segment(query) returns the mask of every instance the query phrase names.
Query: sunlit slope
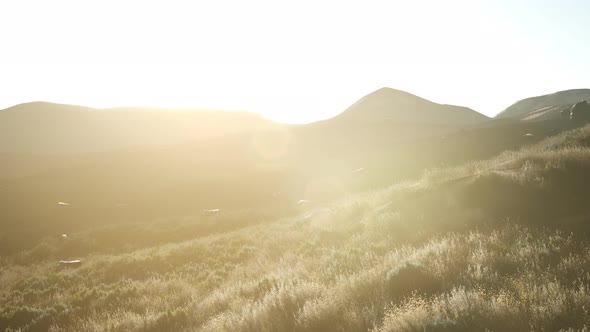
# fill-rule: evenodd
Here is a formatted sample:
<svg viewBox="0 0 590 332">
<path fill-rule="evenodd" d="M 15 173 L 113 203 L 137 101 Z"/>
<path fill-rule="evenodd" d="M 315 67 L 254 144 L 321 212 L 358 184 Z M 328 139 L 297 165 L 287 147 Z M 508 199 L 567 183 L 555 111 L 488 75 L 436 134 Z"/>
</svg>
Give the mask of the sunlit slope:
<svg viewBox="0 0 590 332">
<path fill-rule="evenodd" d="M 566 121 L 518 122 L 497 120 L 480 122 L 440 123 L 421 122 L 407 123 L 393 119 L 375 117 L 374 109 L 352 107 L 355 119 L 343 116 L 307 125 L 292 126 L 271 124 L 250 126 L 248 121 L 237 124 L 232 120 L 218 128 L 209 124 L 236 118 L 229 112 L 197 112 L 191 116 L 202 117 L 203 121 L 185 124 L 205 127 L 204 131 L 174 133 L 169 136 L 154 135 L 159 130 L 136 129 L 144 134 L 149 131 L 154 133 L 139 146 L 92 152 L 55 154 L 55 148 L 62 148 L 59 135 L 31 141 L 35 146 L 52 145 L 44 154 L 18 153 L 0 153 L 0 225 L 8 239 L 27 239 L 14 242 L 25 248 L 42 236 L 60 229 L 75 230 L 98 225 L 188 217 L 210 209 L 235 212 L 245 209 L 265 212 L 272 206 L 272 215 L 285 215 L 297 208 L 300 200 L 309 201 L 309 205 L 320 205 L 356 192 L 382 188 L 391 183 L 417 177 L 427 168 L 456 165 L 471 160 L 485 159 L 508 149 L 516 149 L 568 129 L 575 125 Z M 80 116 L 106 114 L 136 114 L 139 118 L 162 117 L 161 125 L 180 123 L 165 121 L 167 111 L 135 110 L 83 110 L 71 105 L 65 112 L 78 122 L 101 129 L 90 132 L 104 135 L 102 122 L 92 117 L 80 122 Z M 375 92 L 413 100 L 427 107 L 426 111 L 414 110 L 419 115 L 445 107 L 396 90 L 384 89 Z M 90 149 L 81 133 L 77 138 L 61 142 L 68 149 Z M 191 143 L 161 144 L 169 139 L 174 140 L 188 133 L 200 137 Z M 137 143 L 118 137 L 110 147 Z M 17 111 L 9 114 L 35 114 L 41 110 L 36 108 Z M 236 113 L 257 123 L 260 118 L 243 113 Z M 384 114 L 395 114 L 405 109 L 384 109 Z M 47 114 L 53 114 L 55 105 L 48 105 Z M 23 135 L 36 136 L 34 131 L 24 131 Z M 477 113 L 467 110 L 467 114 L 480 118 Z M 14 248 L 13 243 L 1 248 Z"/>
<path fill-rule="evenodd" d="M 56 161 L 54 157 L 19 158 L 8 156 L 9 161 L 19 163 L 30 160 L 36 160 L 46 165 L 48 169 L 17 177 L 0 178 L 3 189 L 0 193 L 3 216 L 1 221 L 7 231 L 27 226 L 50 229 L 57 225 L 66 225 L 77 228 L 89 225 L 200 214 L 204 209 L 245 209 L 280 203 L 274 194 L 298 179 L 297 174 L 287 166 L 279 167 L 263 164 L 261 160 L 253 159 L 256 155 L 247 139 L 239 136 L 201 144 L 194 144 L 132 149 L 63 157 Z M 59 201 L 70 205 L 59 205 Z"/>
<path fill-rule="evenodd" d="M 87 107 L 39 102 L 16 105 L 0 111 L 0 153 L 33 154 L 65 154 L 112 150 L 140 146 L 175 144 L 191 142 L 256 130 L 258 127 L 275 125 L 256 114 L 237 111 L 221 111 L 190 109 L 163 109 L 132 107 L 105 109 L 96 109 Z"/>
<path fill-rule="evenodd" d="M 48 231 L 56 225 L 82 226 L 117 222 L 193 215 L 207 209 L 239 210 L 244 209 L 265 209 L 269 206 L 291 208 L 300 200 L 309 200 L 315 203 L 325 202 L 357 191 L 383 187 L 389 183 L 420 175 L 425 168 L 443 165 L 454 165 L 469 160 L 487 158 L 506 149 L 514 149 L 534 142 L 565 128 L 542 123 L 538 124 L 493 124 L 438 136 L 399 141 L 387 129 L 369 131 L 364 127 L 334 127 L 319 131 L 315 128 L 275 129 L 208 140 L 202 143 L 157 147 L 150 147 L 60 156 L 35 156 L 0 154 L 0 186 L 0 207 L 3 212 L 2 225 L 11 225 L 7 230 L 34 227 Z M 63 206 L 57 202 L 64 202 L 71 205 Z"/>
<path fill-rule="evenodd" d="M 590 100 L 590 89 L 572 89 L 558 92 L 551 94 L 533 97 L 521 100 L 517 102 L 498 114 L 495 118 L 500 119 L 504 119 L 537 120 L 560 119 L 560 111 L 571 106 L 576 103 L 583 100 Z"/>
<path fill-rule="evenodd" d="M 100 331 L 106 329 L 117 331 L 343 331 L 468 331 L 579 330 L 590 324 L 586 309 L 590 302 L 590 243 L 588 234 L 590 154 L 590 126 L 560 134 L 517 152 L 508 152 L 491 159 L 458 167 L 433 170 L 416 180 L 401 183 L 379 191 L 356 195 L 332 204 L 303 211 L 299 216 L 271 221 L 213 234 L 196 233 L 198 222 L 210 226 L 206 216 L 185 221 L 136 225 L 132 233 L 127 227 L 99 229 L 70 234 L 67 240 L 52 236 L 34 249 L 1 260 L 1 304 L 0 326 L 30 330 Z M 78 269 L 59 269 L 54 265 L 58 259 L 82 258 L 84 264 Z M 224 224 L 222 213 L 214 218 L 215 224 Z M 239 217 L 227 215 L 238 226 Z"/>
</svg>

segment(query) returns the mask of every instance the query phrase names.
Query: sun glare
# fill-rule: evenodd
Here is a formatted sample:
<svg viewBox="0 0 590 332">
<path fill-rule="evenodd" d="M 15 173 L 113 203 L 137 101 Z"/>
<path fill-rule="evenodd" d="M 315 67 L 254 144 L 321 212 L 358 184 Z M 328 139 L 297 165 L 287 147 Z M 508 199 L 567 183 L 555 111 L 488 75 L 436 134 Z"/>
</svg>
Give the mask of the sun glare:
<svg viewBox="0 0 590 332">
<path fill-rule="evenodd" d="M 0 4 L 0 12 L 7 13 L 0 21 L 0 29 L 11 32 L 3 35 L 3 60 L 0 66 L 3 78 L 0 89 L 8 92 L 2 101 L 4 108 L 18 103 L 40 100 L 100 107 L 133 105 L 239 109 L 260 113 L 272 119 L 289 122 L 307 122 L 337 115 L 356 99 L 383 86 L 409 91 L 438 102 L 468 106 L 488 115 L 495 114 L 520 97 L 555 91 L 584 83 L 578 72 L 589 67 L 583 56 L 589 54 L 588 47 L 569 54 L 570 61 L 559 61 L 553 49 L 563 49 L 568 39 L 548 40 L 545 36 L 559 37 L 566 32 L 570 35 L 577 30 L 552 30 L 550 34 L 542 34 L 542 16 L 548 13 L 539 9 L 538 17 L 528 17 L 530 24 L 539 28 L 537 33 L 513 15 L 530 12 L 525 5 L 494 4 L 457 0 L 419 3 L 406 1 L 319 2 L 306 0 L 290 3 L 263 0 L 247 1 L 103 1 L 91 3 L 67 0 L 47 1 L 27 0 Z M 539 81 L 538 68 L 561 67 L 548 78 Z M 538 50 L 533 57 L 530 50 Z"/>
</svg>

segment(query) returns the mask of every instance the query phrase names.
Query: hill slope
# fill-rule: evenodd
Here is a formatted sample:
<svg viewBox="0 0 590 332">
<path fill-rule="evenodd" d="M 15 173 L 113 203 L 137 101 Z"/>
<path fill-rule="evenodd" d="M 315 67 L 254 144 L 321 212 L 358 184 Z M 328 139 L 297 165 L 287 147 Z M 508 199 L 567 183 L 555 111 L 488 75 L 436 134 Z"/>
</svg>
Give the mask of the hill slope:
<svg viewBox="0 0 590 332">
<path fill-rule="evenodd" d="M 50 232 L 57 227 L 76 228 L 92 225 L 195 215 L 204 209 L 220 208 L 224 210 L 262 209 L 270 205 L 288 211 L 301 199 L 310 200 L 317 204 L 357 191 L 377 188 L 421 174 L 425 168 L 456 164 L 475 159 L 487 158 L 502 151 L 533 143 L 566 128 L 544 123 L 513 123 L 471 128 L 455 133 L 445 132 L 445 136 L 424 137 L 412 140 L 402 140 L 391 133 L 392 123 L 372 126 L 330 131 L 306 127 L 295 129 L 284 128 L 212 139 L 198 143 L 57 156 L 31 156 L 0 154 L 0 208 L 3 212 L 1 227 L 13 229 L 35 229 L 40 232 Z M 71 203 L 67 209 L 56 204 L 61 201 Z"/>
<path fill-rule="evenodd" d="M 2 140 L 3 144 L 33 151 L 75 151 L 135 144 L 147 144 L 123 149 L 54 155 L 23 153 L 0 153 L 0 210 L 4 212 L 0 225 L 21 240 L 0 249 L 0 253 L 30 246 L 40 237 L 60 228 L 73 230 L 91 226 L 184 217 L 202 213 L 206 209 L 221 209 L 225 212 L 246 209 L 267 211 L 273 205 L 273 215 L 283 215 L 297 209 L 296 204 L 300 199 L 322 204 L 355 192 L 380 188 L 390 183 L 418 176 L 427 168 L 455 165 L 471 160 L 488 158 L 507 149 L 516 149 L 572 127 L 570 123 L 549 121 L 539 122 L 488 121 L 472 124 L 403 123 L 393 119 L 376 120 L 372 109 L 351 108 L 340 117 L 307 125 L 292 126 L 269 123 L 251 114 L 224 112 L 167 113 L 161 110 L 104 110 L 82 109 L 76 106 L 60 106 L 42 104 L 9 113 L 21 124 L 33 118 L 39 120 L 30 127 L 39 127 L 39 138 L 34 131 L 24 133 L 12 131 L 21 138 L 27 137 L 28 141 Z M 105 143 L 100 138 L 112 132 L 104 129 L 118 122 L 128 124 L 150 123 Z M 73 126 L 80 125 L 90 136 L 70 128 L 66 135 L 40 139 L 51 134 L 45 127 L 56 129 L 66 125 Z M 398 94 L 427 106 L 426 111 L 417 108 L 415 113 L 426 114 L 433 103 L 405 93 L 385 90 L 386 94 Z M 197 140 L 191 143 L 163 145 L 189 137 Z M 59 115 L 60 123 L 41 121 L 55 113 Z M 203 131 L 180 131 L 181 126 L 194 129 L 204 125 Z M 234 122 L 241 117 L 252 120 L 238 123 Z M 347 112 L 359 113 L 348 119 Z M 57 202 L 68 202 L 69 207 L 61 206 Z"/>
<path fill-rule="evenodd" d="M 66 154 L 121 149 L 137 146 L 162 145 L 185 143 L 256 130 L 256 128 L 275 125 L 256 114 L 246 112 L 179 109 L 161 109 L 130 107 L 125 108 L 97 109 L 87 107 L 39 102 L 16 105 L 0 111 L 0 153 Z"/>
<path fill-rule="evenodd" d="M 0 329 L 84 331 L 221 331 L 464 331 L 583 330 L 590 322 L 586 309 L 590 303 L 590 251 L 588 189 L 590 169 L 590 126 L 556 136 L 517 152 L 508 152 L 488 160 L 426 173 L 422 178 L 373 192 L 357 195 L 326 206 L 304 211 L 300 215 L 273 221 L 249 214 L 204 216 L 183 220 L 95 229 L 47 238 L 36 247 L 0 260 Z M 80 268 L 57 268 L 58 259 L 82 259 Z"/>
<path fill-rule="evenodd" d="M 217 111 L 178 109 L 161 109 L 132 107 L 107 109 L 96 109 L 87 107 L 39 102 L 16 105 L 0 111 L 0 153 L 31 154 L 66 154 L 124 149 L 129 147 L 186 143 L 237 134 L 251 133 L 259 129 L 282 127 L 253 113 L 232 111 Z M 321 131 L 333 131 L 342 126 L 342 122 L 352 122 L 353 127 L 360 127 L 364 123 L 385 122 L 390 129 L 387 135 L 395 138 L 405 136 L 398 128 L 411 123 L 414 127 L 413 133 L 421 132 L 421 136 L 435 136 L 450 130 L 447 126 L 455 128 L 484 121 L 488 118 L 467 108 L 436 104 L 405 92 L 387 88 L 383 88 L 363 98 L 335 118 L 322 122 Z"/>
<path fill-rule="evenodd" d="M 567 90 L 545 95 L 533 97 L 521 100 L 517 102 L 498 114 L 495 118 L 500 119 L 510 118 L 514 119 L 531 120 L 539 120 L 556 119 L 560 117 L 559 112 L 563 109 L 568 107 L 577 102 L 584 100 L 590 100 L 590 89 L 575 89 L 571 90 Z"/>
<path fill-rule="evenodd" d="M 362 98 L 343 112 L 338 118 L 355 120 L 370 121 L 375 121 L 390 120 L 399 123 L 414 123 L 435 124 L 458 125 L 457 126 L 482 122 L 489 118 L 468 108 L 464 107 L 437 104 L 406 92 L 389 88 L 382 88 Z"/>
</svg>

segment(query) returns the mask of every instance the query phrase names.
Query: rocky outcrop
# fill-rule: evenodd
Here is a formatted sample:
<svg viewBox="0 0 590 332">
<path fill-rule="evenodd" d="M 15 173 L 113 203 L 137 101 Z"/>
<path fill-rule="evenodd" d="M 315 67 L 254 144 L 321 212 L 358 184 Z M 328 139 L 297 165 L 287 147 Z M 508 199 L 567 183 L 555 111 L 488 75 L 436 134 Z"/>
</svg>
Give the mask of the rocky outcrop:
<svg viewBox="0 0 590 332">
<path fill-rule="evenodd" d="M 579 122 L 584 122 L 582 123 L 590 122 L 590 104 L 585 100 L 583 100 L 573 105 L 570 110 L 570 118 L 572 121 Z"/>
</svg>

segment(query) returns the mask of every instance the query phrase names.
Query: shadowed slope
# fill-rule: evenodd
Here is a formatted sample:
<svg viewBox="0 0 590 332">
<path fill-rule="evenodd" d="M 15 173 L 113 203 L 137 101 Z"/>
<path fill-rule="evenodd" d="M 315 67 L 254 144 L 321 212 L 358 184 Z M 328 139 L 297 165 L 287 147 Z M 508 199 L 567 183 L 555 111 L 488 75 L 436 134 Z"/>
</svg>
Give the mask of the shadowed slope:
<svg viewBox="0 0 590 332">
<path fill-rule="evenodd" d="M 96 109 L 87 107 L 39 102 L 16 105 L 0 111 L 0 152 L 17 153 L 40 153 L 47 154 L 58 153 L 62 154 L 111 150 L 143 145 L 160 145 L 184 143 L 244 132 L 252 131 L 261 126 L 275 125 L 256 114 L 239 111 L 221 111 L 190 109 L 164 109 L 132 107 L 105 109 Z"/>
<path fill-rule="evenodd" d="M 482 122 L 489 118 L 468 108 L 458 106 L 437 104 L 406 92 L 389 88 L 382 88 L 364 97 L 344 111 L 339 117 L 342 119 L 370 121 L 390 120 L 400 123 L 415 123 L 434 124 L 461 125 L 472 124 Z"/>
<path fill-rule="evenodd" d="M 560 117 L 560 111 L 582 100 L 590 100 L 590 89 L 572 89 L 545 95 L 533 97 L 521 100 L 517 102 L 498 114 L 495 118 L 500 119 L 507 118 L 527 120 L 539 120 L 556 119 Z"/>
<path fill-rule="evenodd" d="M 372 103 L 372 97 L 365 97 L 339 117 L 307 125 L 294 126 L 270 124 L 252 114 L 225 112 L 174 112 L 126 109 L 104 110 L 85 109 L 75 106 L 65 106 L 58 114 L 61 119 L 72 119 L 86 129 L 77 136 L 77 126 L 66 133 L 69 139 L 43 131 L 46 126 L 55 130 L 64 124 L 50 121 L 56 105 L 42 104 L 22 109 L 0 111 L 15 117 L 38 119 L 33 125 L 50 138 L 37 139 L 35 130 L 27 133 L 29 147 L 52 149 L 74 151 L 104 144 L 99 138 L 110 135 L 100 117 L 110 115 L 131 127 L 130 123 L 139 124 L 138 118 L 175 124 L 178 131 L 158 135 L 160 129 L 154 121 L 137 130 L 135 138 L 142 137 L 143 146 L 123 149 L 58 155 L 30 155 L 22 143 L 20 154 L 0 153 L 0 209 L 4 213 L 0 225 L 13 227 L 51 230 L 56 224 L 71 227 L 199 214 L 205 209 L 239 210 L 244 209 L 264 209 L 273 206 L 289 212 L 299 200 L 309 200 L 318 205 L 357 191 L 380 188 L 390 183 L 420 175 L 425 168 L 458 164 L 470 160 L 486 158 L 505 150 L 518 148 L 570 128 L 568 122 L 543 122 L 487 121 L 475 124 L 404 123 L 395 119 L 377 119 L 384 114 L 396 114 L 404 111 L 364 107 Z M 403 92 L 383 88 L 374 94 L 397 95 L 408 103 L 416 103 L 413 109 L 420 119 L 441 106 Z M 154 144 L 189 137 L 205 137 L 192 143 L 157 146 Z M 202 131 L 181 131 L 184 117 L 203 120 L 186 126 L 202 126 Z M 107 143 L 118 146 L 137 142 L 117 137 Z M 67 208 L 56 204 L 61 201 L 71 203 Z M 10 145 L 11 140 L 1 140 L 0 144 Z M 225 119 L 229 121 L 217 126 L 213 124 Z M 182 115 L 177 123 L 174 113 Z M 237 123 L 242 117 L 251 120 Z"/>
<path fill-rule="evenodd" d="M 288 210 L 300 199 L 312 200 L 316 205 L 355 191 L 379 188 L 390 183 L 417 176 L 426 168 L 443 165 L 455 165 L 464 161 L 489 157 L 504 150 L 517 148 L 568 128 L 551 123 L 505 123 L 493 121 L 477 125 L 405 124 L 394 120 L 372 121 L 349 121 L 342 117 L 302 126 L 271 125 L 250 131 L 209 138 L 195 143 L 164 146 L 145 146 L 120 150 L 56 156 L 33 156 L 25 154 L 0 154 L 0 208 L 5 215 L 0 224 L 20 228 L 33 227 L 50 229 L 55 225 L 74 225 L 81 226 L 133 220 L 149 220 L 163 217 L 192 215 L 206 209 L 264 209 L 270 205 Z M 97 110 L 81 110 L 72 106 L 75 116 L 104 112 Z M 72 203 L 67 209 L 56 204 L 61 201 Z M 219 112 L 213 115 L 216 120 L 229 113 Z M 161 137 L 156 135 L 147 139 L 151 143 Z M 373 111 L 368 108 L 365 113 L 369 119 Z M 433 103 L 418 100 L 428 106 Z M 226 132 L 235 127 L 224 127 Z"/>
</svg>

